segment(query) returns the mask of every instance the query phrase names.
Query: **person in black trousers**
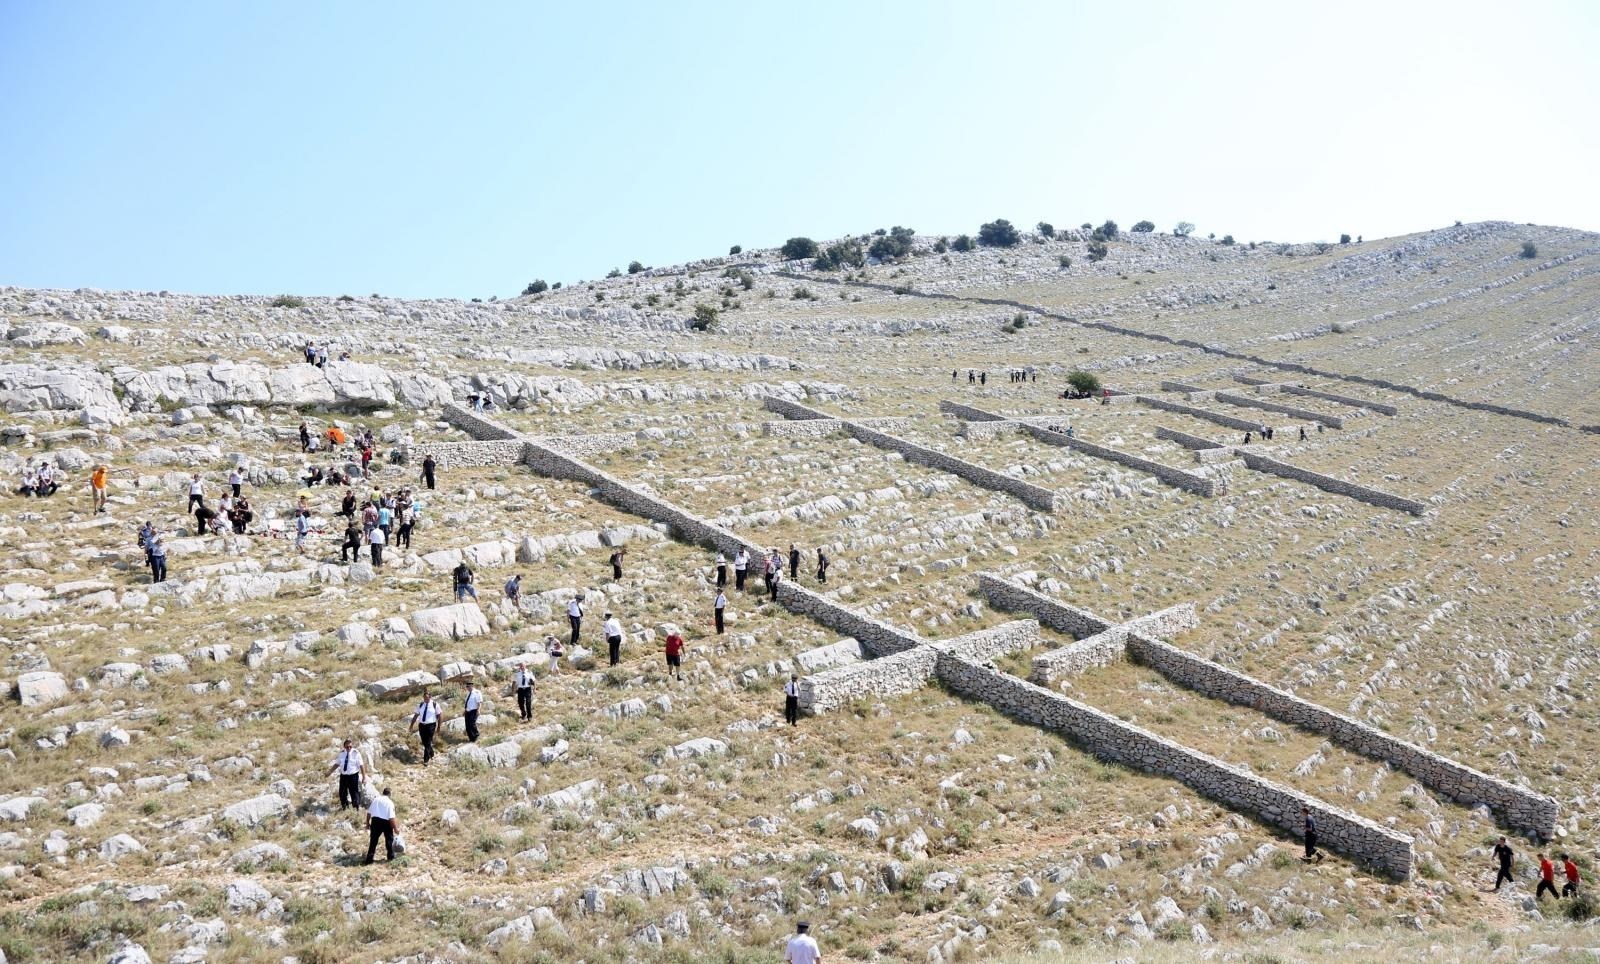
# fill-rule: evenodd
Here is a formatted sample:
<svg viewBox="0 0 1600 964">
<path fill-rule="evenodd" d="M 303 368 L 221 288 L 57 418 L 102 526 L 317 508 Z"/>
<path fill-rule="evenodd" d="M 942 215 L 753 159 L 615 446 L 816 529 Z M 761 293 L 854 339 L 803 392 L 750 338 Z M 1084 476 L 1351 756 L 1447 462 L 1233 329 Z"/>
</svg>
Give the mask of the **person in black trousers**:
<svg viewBox="0 0 1600 964">
<path fill-rule="evenodd" d="M 1302 806 L 1302 812 L 1304 827 L 1304 841 L 1305 847 L 1304 860 L 1320 863 L 1326 856 L 1317 847 L 1317 832 L 1315 820 L 1308 807 Z"/>
<path fill-rule="evenodd" d="M 347 523 L 344 533 L 344 538 L 341 547 L 341 562 L 360 562 L 360 554 L 362 534 L 360 528 L 354 520 L 350 519 Z"/>
<path fill-rule="evenodd" d="M 532 703 L 535 681 L 533 676 L 527 669 L 525 664 L 519 664 L 514 679 L 514 683 L 520 718 L 524 721 L 529 721 L 532 717 Z"/>
<path fill-rule="evenodd" d="M 742 546 L 734 558 L 735 580 L 735 588 L 739 591 L 744 590 L 749 561 L 749 554 Z"/>
<path fill-rule="evenodd" d="M 571 630 L 571 634 L 569 646 L 576 647 L 578 644 L 583 613 L 581 604 L 576 596 L 569 602 L 567 611 Z"/>
<path fill-rule="evenodd" d="M 798 569 L 800 562 L 801 555 L 800 551 L 794 543 L 791 543 L 789 554 L 789 560 L 790 576 L 791 580 L 798 580 Z"/>
<path fill-rule="evenodd" d="M 480 733 L 477 723 L 482 699 L 481 695 L 470 681 L 467 685 L 464 701 L 464 714 L 465 732 L 469 742 L 477 743 Z"/>
<path fill-rule="evenodd" d="M 723 634 L 725 629 L 724 617 L 727 600 L 723 590 L 719 587 L 714 602 L 714 610 L 715 630 L 718 635 Z"/>
<path fill-rule="evenodd" d="M 773 571 L 770 575 L 768 583 L 770 598 L 773 602 L 777 601 L 779 585 L 783 577 L 781 565 Z"/>
<path fill-rule="evenodd" d="M 1515 853 L 1508 843 L 1506 837 L 1501 836 L 1493 849 L 1493 855 L 1498 863 L 1498 871 L 1492 891 L 1498 891 L 1502 883 L 1508 883 L 1513 881 L 1511 869 Z"/>
<path fill-rule="evenodd" d="M 784 685 L 785 701 L 785 721 L 792 726 L 797 726 L 799 712 L 798 707 L 798 676 L 792 674 L 790 681 Z"/>
<path fill-rule="evenodd" d="M 384 840 L 387 858 L 391 863 L 394 858 L 394 839 L 399 830 L 398 822 L 395 815 L 395 808 L 387 787 L 379 796 L 374 799 L 368 810 L 367 821 L 369 832 L 369 845 L 364 864 L 373 864 L 377 845 L 380 839 Z"/>
<path fill-rule="evenodd" d="M 341 810 L 360 807 L 360 785 L 364 778 L 364 765 L 359 752 L 354 749 L 353 740 L 347 739 L 343 743 L 343 749 L 330 769 L 330 773 L 337 771 L 339 776 L 339 798 Z"/>
<path fill-rule="evenodd" d="M 424 688 L 422 699 L 411 719 L 411 726 L 417 729 L 423 749 L 423 765 L 429 764 L 433 755 L 433 743 L 438 727 L 442 721 L 442 715 L 437 701 L 432 698 L 428 690 Z"/>
<path fill-rule="evenodd" d="M 719 552 L 716 562 L 716 586 L 720 590 L 726 586 L 727 578 L 727 562 L 725 556 Z"/>
<path fill-rule="evenodd" d="M 830 562 L 829 558 L 824 549 L 819 547 L 818 552 L 817 578 L 820 583 L 826 583 L 826 575 Z"/>
<path fill-rule="evenodd" d="M 614 550 L 609 559 L 612 570 L 613 577 L 613 581 L 619 581 L 623 578 L 622 561 L 626 553 L 625 549 L 618 548 Z"/>
<path fill-rule="evenodd" d="M 422 465 L 422 476 L 428 490 L 435 490 L 436 459 L 430 454 L 424 458 Z"/>
</svg>

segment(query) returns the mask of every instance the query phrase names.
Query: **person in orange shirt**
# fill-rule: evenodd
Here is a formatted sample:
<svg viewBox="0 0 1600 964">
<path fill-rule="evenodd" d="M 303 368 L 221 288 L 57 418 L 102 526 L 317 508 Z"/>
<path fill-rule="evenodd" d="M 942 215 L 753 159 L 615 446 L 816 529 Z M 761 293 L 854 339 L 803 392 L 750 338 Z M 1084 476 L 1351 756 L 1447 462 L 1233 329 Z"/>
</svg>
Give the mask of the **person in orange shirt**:
<svg viewBox="0 0 1600 964">
<path fill-rule="evenodd" d="M 1579 869 L 1570 854 L 1563 854 L 1564 873 L 1567 880 L 1562 889 L 1562 897 L 1573 897 L 1577 896 L 1581 878 Z"/>
<path fill-rule="evenodd" d="M 1536 892 L 1536 899 L 1541 899 L 1544 892 L 1548 890 L 1553 898 L 1557 898 L 1557 892 L 1553 882 L 1554 866 L 1544 853 L 1539 853 L 1539 866 L 1540 880 Z"/>
<path fill-rule="evenodd" d="M 102 463 L 95 466 L 90 478 L 90 482 L 94 507 L 93 511 L 97 514 L 106 510 L 107 499 L 106 492 L 109 473 L 108 465 Z"/>
</svg>

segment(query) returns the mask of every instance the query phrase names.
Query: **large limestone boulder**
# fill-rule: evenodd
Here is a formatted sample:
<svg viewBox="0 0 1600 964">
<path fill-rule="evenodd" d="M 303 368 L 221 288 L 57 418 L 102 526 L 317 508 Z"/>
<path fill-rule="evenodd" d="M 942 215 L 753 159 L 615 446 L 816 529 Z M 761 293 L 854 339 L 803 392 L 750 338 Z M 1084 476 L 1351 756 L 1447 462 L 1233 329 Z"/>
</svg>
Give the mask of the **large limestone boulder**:
<svg viewBox="0 0 1600 964">
<path fill-rule="evenodd" d="M 17 692 L 22 707 L 46 706 L 56 702 L 66 697 L 68 689 L 64 676 L 60 673 L 48 671 L 37 671 L 20 675 L 17 680 Z"/>
<path fill-rule="evenodd" d="M 475 603 L 466 602 L 457 604 L 418 611 L 412 614 L 409 621 L 413 631 L 419 635 L 458 639 L 487 634 L 490 629 L 486 616 Z"/>
<path fill-rule="evenodd" d="M 516 766 L 520 755 L 520 746 L 517 742 L 507 741 L 487 747 L 473 743 L 460 746 L 451 751 L 451 757 L 480 762 L 492 768 L 511 768 Z"/>
<path fill-rule="evenodd" d="M 289 813 L 293 807 L 291 801 L 284 797 L 275 793 L 268 793 L 233 804 L 223 809 L 222 819 L 229 822 L 251 827 L 257 826 L 268 820 Z"/>
<path fill-rule="evenodd" d="M 37 348 L 53 345 L 74 344 L 81 345 L 87 342 L 87 335 L 79 328 L 60 322 L 36 322 L 10 328 L 7 333 L 7 340 L 14 345 L 26 348 Z"/>
<path fill-rule="evenodd" d="M 423 687 L 437 685 L 440 681 L 438 677 L 425 671 L 417 670 L 400 675 L 372 682 L 367 685 L 367 691 L 372 697 L 380 699 L 389 698 L 400 698 L 418 691 Z"/>
</svg>

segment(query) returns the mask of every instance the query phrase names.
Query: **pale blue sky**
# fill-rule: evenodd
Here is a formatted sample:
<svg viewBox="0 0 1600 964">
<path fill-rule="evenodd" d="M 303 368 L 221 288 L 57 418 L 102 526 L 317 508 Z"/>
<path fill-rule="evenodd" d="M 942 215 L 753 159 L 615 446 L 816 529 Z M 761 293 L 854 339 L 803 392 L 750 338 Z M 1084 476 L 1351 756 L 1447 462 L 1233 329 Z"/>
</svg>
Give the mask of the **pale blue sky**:
<svg viewBox="0 0 1600 964">
<path fill-rule="evenodd" d="M 1201 231 L 1259 240 L 1333 240 L 1342 231 L 1374 237 L 1487 218 L 1599 229 L 1600 3 L 981 2 L 629 3 L 156 3 L 0 1 L 0 283 L 213 292 L 506 297 L 535 277 L 573 282 L 637 260 L 662 265 L 806 235 L 820 238 L 904 223 L 924 233 L 960 233 L 998 216 L 1022 224 L 1193 220 Z"/>
</svg>

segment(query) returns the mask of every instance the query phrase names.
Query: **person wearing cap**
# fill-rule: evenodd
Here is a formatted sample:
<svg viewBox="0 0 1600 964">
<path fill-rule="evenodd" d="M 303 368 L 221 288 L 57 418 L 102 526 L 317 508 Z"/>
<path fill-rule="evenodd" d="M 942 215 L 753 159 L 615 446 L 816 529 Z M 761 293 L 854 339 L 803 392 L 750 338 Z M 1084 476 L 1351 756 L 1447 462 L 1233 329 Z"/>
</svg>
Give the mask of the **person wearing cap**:
<svg viewBox="0 0 1600 964">
<path fill-rule="evenodd" d="M 809 922 L 799 921 L 796 927 L 796 934 L 788 941 L 784 959 L 787 964 L 821 964 L 822 960 L 818 944 L 809 934 L 810 926 Z"/>
<path fill-rule="evenodd" d="M 792 726 L 797 726 L 799 712 L 798 695 L 799 697 L 798 676 L 792 673 L 790 681 L 784 684 L 785 704 L 785 721 Z"/>
<path fill-rule="evenodd" d="M 338 780 L 340 809 L 357 808 L 360 804 L 360 785 L 365 780 L 364 765 L 360 752 L 354 748 L 353 740 L 347 738 L 343 742 L 343 749 L 330 769 L 329 774 L 336 772 L 340 775 Z"/>
<path fill-rule="evenodd" d="M 525 663 L 519 663 L 513 679 L 520 719 L 528 722 L 532 717 L 532 704 L 535 682 L 534 676 L 527 668 Z"/>
<path fill-rule="evenodd" d="M 623 634 L 623 627 L 609 610 L 605 615 L 603 630 L 608 645 L 609 655 L 609 665 L 614 666 L 618 665 L 620 661 L 620 650 Z"/>
</svg>

